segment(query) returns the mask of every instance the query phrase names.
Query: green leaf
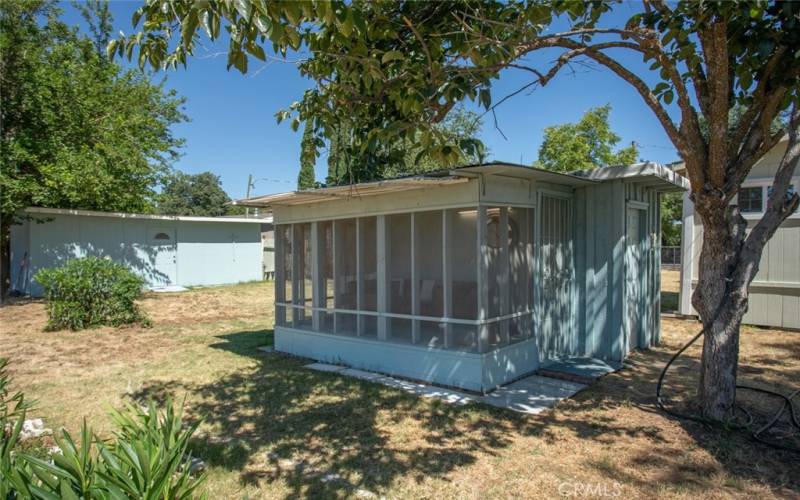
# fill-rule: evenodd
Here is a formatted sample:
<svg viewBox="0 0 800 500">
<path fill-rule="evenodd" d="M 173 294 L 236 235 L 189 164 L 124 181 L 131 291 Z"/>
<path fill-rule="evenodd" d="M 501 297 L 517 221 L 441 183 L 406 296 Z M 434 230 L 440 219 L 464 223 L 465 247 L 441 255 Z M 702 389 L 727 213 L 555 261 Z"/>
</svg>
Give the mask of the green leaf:
<svg viewBox="0 0 800 500">
<path fill-rule="evenodd" d="M 352 13 L 348 8 L 345 18 L 342 22 L 338 23 L 339 30 L 345 37 L 349 37 L 352 33 L 353 29 L 353 17 Z"/>
<path fill-rule="evenodd" d="M 248 21 L 249 21 L 252 13 L 252 6 L 249 0 L 234 0 L 234 7 L 241 17 Z"/>
<path fill-rule="evenodd" d="M 181 22 L 181 37 L 183 46 L 187 46 L 191 43 L 197 29 L 199 21 L 197 10 L 194 8 L 190 8 L 188 12 Z"/>
<path fill-rule="evenodd" d="M 266 61 L 266 56 L 263 48 L 259 45 L 255 43 L 251 42 L 247 44 L 247 51 L 255 57 L 262 61 Z"/>
<path fill-rule="evenodd" d="M 481 89 L 480 92 L 480 101 L 484 108 L 488 110 L 491 106 L 492 99 L 491 97 L 491 93 L 489 89 Z"/>
<path fill-rule="evenodd" d="M 381 60 L 382 64 L 386 64 L 393 61 L 397 60 L 401 60 L 405 58 L 405 55 L 401 52 L 397 50 L 393 50 L 387 52 L 383 55 Z"/>
<path fill-rule="evenodd" d="M 106 48 L 106 54 L 109 59 L 113 59 L 115 53 L 119 44 L 119 40 L 110 40 Z"/>
</svg>

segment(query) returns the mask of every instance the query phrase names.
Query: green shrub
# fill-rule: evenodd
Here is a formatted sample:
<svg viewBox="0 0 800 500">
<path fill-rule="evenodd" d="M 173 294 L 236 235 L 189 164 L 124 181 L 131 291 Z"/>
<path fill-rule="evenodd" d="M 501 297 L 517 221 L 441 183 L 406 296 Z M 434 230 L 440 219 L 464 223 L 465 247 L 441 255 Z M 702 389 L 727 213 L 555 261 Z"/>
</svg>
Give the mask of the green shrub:
<svg viewBox="0 0 800 500">
<path fill-rule="evenodd" d="M 143 499 L 186 499 L 204 495 L 198 491 L 205 478 L 204 472 L 195 473 L 191 468 L 192 460 L 188 450 L 189 440 L 199 424 L 184 426 L 181 412 L 168 401 L 163 411 L 158 410 L 152 401 L 147 409 L 130 406 L 123 411 L 111 411 L 117 429 L 112 439 L 104 440 L 92 433 L 85 421 L 82 426 L 78 444 L 65 429 L 54 439 L 61 451 L 52 453 L 47 460 L 19 450 L 19 434 L 29 405 L 20 392 L 8 397 L 8 378 L 5 370 L 6 360 L 0 358 L 0 499 L 32 498 L 41 499 L 69 498 L 102 499 L 132 498 Z"/>
<path fill-rule="evenodd" d="M 102 325 L 117 326 L 123 324 L 139 322 L 149 324 L 148 320 L 140 311 L 135 302 L 141 295 L 144 280 L 136 275 L 123 265 L 107 259 L 92 257 L 70 260 L 64 267 L 43 269 L 36 273 L 35 278 L 44 288 L 49 321 L 46 329 L 54 330 L 67 328 L 77 330 Z"/>
<path fill-rule="evenodd" d="M 31 407 L 31 403 L 25 400 L 24 396 L 21 392 L 9 393 L 10 380 L 6 369 L 8 361 L 4 358 L 0 358 L 0 499 L 13 499 L 19 486 L 24 484 L 23 476 L 27 470 L 26 465 L 18 457 L 17 446 L 27 410 Z"/>
</svg>

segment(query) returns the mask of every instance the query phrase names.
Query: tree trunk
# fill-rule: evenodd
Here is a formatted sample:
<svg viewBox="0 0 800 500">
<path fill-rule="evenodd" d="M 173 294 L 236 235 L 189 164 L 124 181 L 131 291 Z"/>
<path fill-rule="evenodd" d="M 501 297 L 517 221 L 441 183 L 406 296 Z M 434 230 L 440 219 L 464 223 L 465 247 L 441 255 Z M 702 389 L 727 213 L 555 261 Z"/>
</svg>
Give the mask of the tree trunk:
<svg viewBox="0 0 800 500">
<path fill-rule="evenodd" d="M 702 415 L 718 420 L 729 420 L 733 418 L 736 392 L 740 327 L 743 314 L 740 309 L 731 302 L 726 302 L 715 319 L 704 326 L 706 330 L 704 337 L 699 393 Z"/>
<path fill-rule="evenodd" d="M 700 376 L 699 393 L 702 415 L 717 420 L 731 420 L 734 414 L 739 343 L 739 332 L 742 318 L 747 309 L 749 281 L 740 279 L 743 262 L 749 259 L 743 259 L 746 223 L 739 213 L 737 207 L 729 205 L 723 198 L 712 193 L 702 192 L 694 194 L 695 206 L 703 224 L 703 242 L 699 264 L 698 284 L 693 294 L 692 302 L 700 317 L 705 331 Z"/>
</svg>

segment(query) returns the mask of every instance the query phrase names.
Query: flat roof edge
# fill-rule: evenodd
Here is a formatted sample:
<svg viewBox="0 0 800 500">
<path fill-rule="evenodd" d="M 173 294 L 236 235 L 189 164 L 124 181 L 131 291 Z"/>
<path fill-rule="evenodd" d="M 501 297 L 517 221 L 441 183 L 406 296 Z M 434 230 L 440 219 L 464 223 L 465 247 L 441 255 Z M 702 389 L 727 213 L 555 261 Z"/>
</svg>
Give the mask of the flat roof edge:
<svg viewBox="0 0 800 500">
<path fill-rule="evenodd" d="M 143 214 L 120 212 L 107 212 L 76 209 L 63 209 L 40 207 L 29 207 L 23 210 L 25 213 L 49 215 L 66 215 L 96 217 L 103 217 L 144 220 L 181 221 L 196 222 L 220 222 L 243 223 L 272 223 L 272 218 L 219 217 L 205 216 L 183 216 L 152 214 Z"/>
<path fill-rule="evenodd" d="M 640 179 L 660 179 L 665 185 L 672 186 L 678 190 L 688 190 L 690 186 L 689 180 L 666 166 L 656 163 L 648 162 L 624 166 L 613 166 L 596 168 L 591 170 L 576 171 L 576 175 L 583 175 L 589 178 L 599 181 L 607 181 L 619 179 L 627 179 L 631 180 Z"/>
</svg>

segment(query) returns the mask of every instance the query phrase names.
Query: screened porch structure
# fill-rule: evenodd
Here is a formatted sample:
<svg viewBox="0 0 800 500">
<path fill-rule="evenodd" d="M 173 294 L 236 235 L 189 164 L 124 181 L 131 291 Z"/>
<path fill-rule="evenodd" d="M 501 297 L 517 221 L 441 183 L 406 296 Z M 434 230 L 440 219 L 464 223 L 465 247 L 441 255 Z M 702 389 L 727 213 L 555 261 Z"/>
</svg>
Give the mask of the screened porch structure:
<svg viewBox="0 0 800 500">
<path fill-rule="evenodd" d="M 294 223 L 279 226 L 276 248 L 282 265 L 276 277 L 276 325 L 304 330 L 395 343 L 476 353 L 484 353 L 528 339 L 532 336 L 533 294 L 533 208 L 522 206 L 476 206 Z"/>
<path fill-rule="evenodd" d="M 351 367 L 484 392 L 536 370 L 542 361 L 556 356 L 590 354 L 613 359 L 655 339 L 630 341 L 631 336 L 644 337 L 643 333 L 624 331 L 634 321 L 643 330 L 658 320 L 645 309 L 652 306 L 655 260 L 650 235 L 657 227 L 659 190 L 677 189 L 675 181 L 663 178 L 666 168 L 621 172 L 607 179 L 596 179 L 592 173 L 564 175 L 505 163 L 458 168 L 414 177 L 252 198 L 239 203 L 272 208 L 275 222 L 275 350 Z M 634 204 L 642 210 L 637 273 L 642 306 L 634 312 L 619 310 L 621 331 L 609 317 L 587 329 L 587 297 L 595 305 L 592 293 L 602 291 L 605 300 L 615 294 L 607 282 L 586 281 L 586 248 L 591 244 L 593 259 L 608 245 L 611 254 L 603 277 L 624 272 L 626 255 L 615 256 L 613 236 L 599 234 L 590 243 L 581 228 L 605 206 L 614 211 L 613 196 L 636 196 L 636 188 L 644 200 Z M 625 219 L 630 200 L 621 199 L 620 217 L 610 217 L 625 226 L 639 223 L 639 211 Z M 627 289 L 622 275 L 610 285 Z M 623 189 L 608 189 L 609 199 L 600 188 L 616 184 Z"/>
</svg>

